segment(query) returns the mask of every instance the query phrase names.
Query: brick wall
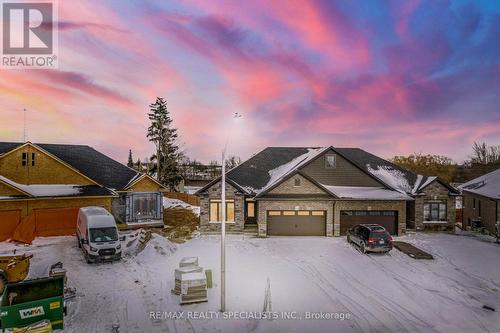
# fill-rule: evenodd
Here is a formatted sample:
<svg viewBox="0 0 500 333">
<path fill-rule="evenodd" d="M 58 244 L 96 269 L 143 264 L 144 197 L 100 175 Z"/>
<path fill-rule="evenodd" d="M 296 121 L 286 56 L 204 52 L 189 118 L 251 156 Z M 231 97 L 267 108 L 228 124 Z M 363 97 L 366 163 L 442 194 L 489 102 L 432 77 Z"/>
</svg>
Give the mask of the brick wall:
<svg viewBox="0 0 500 333">
<path fill-rule="evenodd" d="M 269 192 L 271 194 L 326 194 L 326 192 L 319 188 L 301 175 L 296 175 L 285 181 Z M 295 186 L 295 181 L 297 178 L 300 182 L 300 186 Z"/>
<path fill-rule="evenodd" d="M 220 230 L 220 223 L 212 223 L 209 221 L 210 207 L 210 199 L 221 200 L 221 182 L 219 181 L 207 190 L 206 193 L 200 195 L 200 231 L 215 231 Z M 226 183 L 226 200 L 234 200 L 235 204 L 235 223 L 226 222 L 226 231 L 242 231 L 244 227 L 244 196 L 236 189 L 228 183 Z"/>
<path fill-rule="evenodd" d="M 450 196 L 447 188 L 435 181 L 422 190 L 423 195 L 415 197 L 415 226 L 416 230 L 443 231 L 454 231 L 454 227 L 456 220 L 456 215 L 455 196 Z M 428 201 L 439 201 L 446 202 L 447 206 L 447 223 L 424 223 L 424 203 Z"/>
</svg>

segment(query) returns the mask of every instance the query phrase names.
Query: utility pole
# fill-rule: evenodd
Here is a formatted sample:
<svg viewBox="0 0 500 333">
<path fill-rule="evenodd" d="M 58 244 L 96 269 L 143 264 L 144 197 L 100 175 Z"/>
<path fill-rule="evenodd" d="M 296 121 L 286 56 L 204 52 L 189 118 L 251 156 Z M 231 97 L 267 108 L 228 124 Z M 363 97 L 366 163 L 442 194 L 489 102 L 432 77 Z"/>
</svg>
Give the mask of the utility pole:
<svg viewBox="0 0 500 333">
<path fill-rule="evenodd" d="M 225 183 L 226 185 L 225 178 L 225 160 L 226 146 L 222 153 L 222 171 L 221 194 L 221 208 L 222 212 L 221 217 L 222 217 L 221 226 L 221 312 L 225 312 L 225 265 L 226 261 L 225 256 L 225 232 L 226 210 L 226 198 Z"/>
<path fill-rule="evenodd" d="M 222 218 L 221 225 L 221 312 L 226 312 L 226 281 L 225 277 L 226 269 L 225 246 L 225 239 L 226 205 L 226 170 L 226 153 L 228 142 L 230 138 L 232 131 L 233 123 L 231 123 L 229 132 L 222 153 L 222 166 L 221 189 L 221 220 Z M 233 122 L 243 117 L 237 112 L 233 114 Z"/>
</svg>

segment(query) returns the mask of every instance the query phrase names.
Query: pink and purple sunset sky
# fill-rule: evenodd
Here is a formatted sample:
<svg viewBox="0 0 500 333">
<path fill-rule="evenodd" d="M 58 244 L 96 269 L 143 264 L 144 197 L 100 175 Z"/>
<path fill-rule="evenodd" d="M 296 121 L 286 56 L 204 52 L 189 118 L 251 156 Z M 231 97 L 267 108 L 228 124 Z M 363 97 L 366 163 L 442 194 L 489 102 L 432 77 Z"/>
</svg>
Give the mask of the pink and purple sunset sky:
<svg viewBox="0 0 500 333">
<path fill-rule="evenodd" d="M 500 144 L 500 1 L 372 1 L 209 1 L 201 0 L 171 1 L 101 1 L 59 0 L 59 70 L 0 70 L 0 141 L 23 141 L 23 108 L 28 110 L 28 140 L 34 142 L 87 144 L 123 162 L 132 148 L 134 159 L 148 157 L 155 148 L 145 138 L 148 106 L 158 95 L 166 98 L 184 151 L 191 157 L 205 162 L 219 158 L 234 111 L 245 116 L 232 132 L 229 150 L 244 159 L 266 146 L 319 146 L 360 147 L 385 158 L 414 152 L 446 155 L 460 162 L 469 156 L 472 141 Z"/>
</svg>

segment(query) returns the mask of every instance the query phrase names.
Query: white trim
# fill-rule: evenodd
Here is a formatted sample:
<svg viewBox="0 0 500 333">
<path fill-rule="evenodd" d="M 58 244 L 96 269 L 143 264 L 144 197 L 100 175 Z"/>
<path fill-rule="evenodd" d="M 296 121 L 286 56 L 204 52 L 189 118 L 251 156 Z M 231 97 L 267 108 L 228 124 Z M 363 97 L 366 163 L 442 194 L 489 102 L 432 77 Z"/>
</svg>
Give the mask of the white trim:
<svg viewBox="0 0 500 333">
<path fill-rule="evenodd" d="M 450 222 L 446 221 L 425 221 L 424 219 L 423 223 L 426 224 L 447 224 Z"/>
</svg>

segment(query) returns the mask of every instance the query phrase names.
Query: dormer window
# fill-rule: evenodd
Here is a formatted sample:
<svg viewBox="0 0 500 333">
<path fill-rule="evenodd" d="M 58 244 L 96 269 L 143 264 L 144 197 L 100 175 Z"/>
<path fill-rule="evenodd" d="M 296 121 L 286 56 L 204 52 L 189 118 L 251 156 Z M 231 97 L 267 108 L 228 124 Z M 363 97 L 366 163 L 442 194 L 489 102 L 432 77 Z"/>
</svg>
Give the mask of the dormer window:
<svg viewBox="0 0 500 333">
<path fill-rule="evenodd" d="M 301 186 L 301 182 L 300 178 L 295 178 L 294 181 L 294 187 L 299 187 Z"/>
<path fill-rule="evenodd" d="M 336 166 L 336 155 L 332 154 L 330 154 L 325 156 L 325 168 L 330 169 L 334 169 Z"/>
<path fill-rule="evenodd" d="M 28 154 L 25 152 L 23 152 L 22 155 L 22 166 L 27 166 L 27 158 Z"/>
</svg>

